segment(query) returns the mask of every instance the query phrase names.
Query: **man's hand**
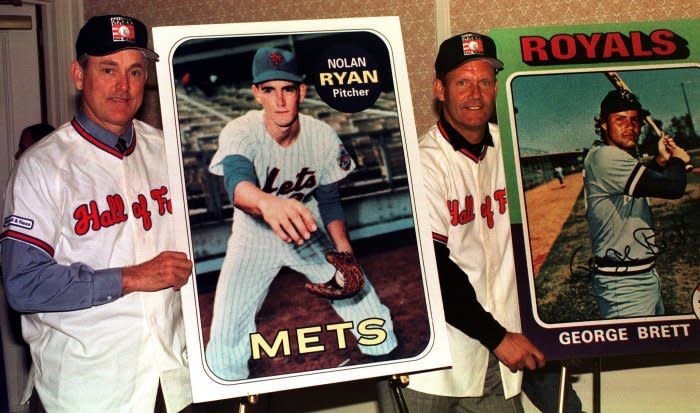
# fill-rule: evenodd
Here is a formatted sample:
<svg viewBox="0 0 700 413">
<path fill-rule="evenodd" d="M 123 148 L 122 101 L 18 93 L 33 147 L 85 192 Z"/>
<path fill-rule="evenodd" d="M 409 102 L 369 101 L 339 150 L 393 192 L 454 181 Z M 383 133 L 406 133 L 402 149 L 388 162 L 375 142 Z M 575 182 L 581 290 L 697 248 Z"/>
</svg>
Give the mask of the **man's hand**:
<svg viewBox="0 0 700 413">
<path fill-rule="evenodd" d="M 670 152 L 668 148 L 668 139 L 671 138 L 667 135 L 665 135 L 657 141 L 657 150 L 656 163 L 661 166 L 665 166 L 670 158 Z"/>
<path fill-rule="evenodd" d="M 260 202 L 259 207 L 260 212 L 263 219 L 278 236 L 285 242 L 293 242 L 299 245 L 310 238 L 312 232 L 316 231 L 317 227 L 314 219 L 309 209 L 300 202 L 294 199 L 282 198 L 271 195 Z"/>
<path fill-rule="evenodd" d="M 670 155 L 670 157 L 674 157 L 678 158 L 684 162 L 685 164 L 689 163 L 691 159 L 689 154 L 682 148 L 680 146 L 676 145 L 674 139 L 668 135 L 664 135 L 666 148 Z"/>
<path fill-rule="evenodd" d="M 186 253 L 171 251 L 163 251 L 151 260 L 132 266 L 122 268 L 122 290 L 124 295 L 136 291 L 144 291 L 151 292 L 160 290 L 171 287 L 178 290 L 186 283 L 192 270 L 192 263 L 187 257 Z"/>
<path fill-rule="evenodd" d="M 677 145 L 675 143 L 674 139 L 669 135 L 665 135 L 658 141 L 658 154 L 656 160 L 659 165 L 665 166 L 668 161 L 671 157 L 675 157 L 680 159 L 687 165 L 691 160 L 690 156 L 684 149 Z"/>
<path fill-rule="evenodd" d="M 544 367 L 545 363 L 544 355 L 540 351 L 528 338 L 521 334 L 508 332 L 504 338 L 494 351 L 494 355 L 513 372 L 527 368 L 531 370 L 538 368 Z"/>
</svg>

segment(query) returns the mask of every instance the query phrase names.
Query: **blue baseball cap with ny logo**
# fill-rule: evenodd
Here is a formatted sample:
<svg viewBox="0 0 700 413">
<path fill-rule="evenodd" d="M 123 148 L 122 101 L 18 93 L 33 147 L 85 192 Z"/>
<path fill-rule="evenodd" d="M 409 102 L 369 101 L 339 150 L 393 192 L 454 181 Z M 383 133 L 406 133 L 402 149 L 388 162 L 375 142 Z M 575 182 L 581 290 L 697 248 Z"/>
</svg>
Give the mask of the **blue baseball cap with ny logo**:
<svg viewBox="0 0 700 413">
<path fill-rule="evenodd" d="M 272 80 L 285 80 L 297 83 L 301 83 L 306 76 L 300 73 L 295 54 L 289 51 L 279 48 L 265 47 L 258 50 L 254 57 L 252 67 L 253 83 L 257 84 Z"/>
</svg>

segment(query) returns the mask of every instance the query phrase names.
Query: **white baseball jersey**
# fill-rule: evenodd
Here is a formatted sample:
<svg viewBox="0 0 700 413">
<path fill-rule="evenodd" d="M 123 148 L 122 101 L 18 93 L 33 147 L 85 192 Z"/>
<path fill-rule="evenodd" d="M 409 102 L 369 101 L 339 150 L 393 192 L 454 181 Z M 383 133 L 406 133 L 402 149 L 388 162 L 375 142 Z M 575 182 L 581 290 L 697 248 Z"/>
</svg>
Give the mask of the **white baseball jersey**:
<svg viewBox="0 0 700 413">
<path fill-rule="evenodd" d="M 20 158 L 7 189 L 4 209 L 4 231 L 2 236 L 40 248 L 62 265 L 81 262 L 95 269 L 116 268 L 141 263 L 174 246 L 163 136 L 161 131 L 135 120 L 133 142 L 124 155 L 104 145 L 86 131 L 75 121 L 61 126 L 53 133 L 36 144 Z M 160 378 L 167 405 L 171 410 L 179 410 L 191 402 L 188 371 L 185 361 L 185 341 L 179 292 L 168 289 L 156 292 L 134 292 L 103 305 L 75 311 L 26 314 L 22 316 L 22 331 L 32 353 L 34 383 L 48 411 L 133 412 L 152 411 Z"/>
<path fill-rule="evenodd" d="M 434 239 L 447 245 L 450 251 L 450 258 L 469 276 L 467 281 L 473 286 L 479 303 L 502 325 L 510 332 L 521 332 L 509 216 L 507 208 L 506 183 L 498 129 L 496 125 L 488 125 L 494 147 L 485 146 L 479 158 L 465 150 L 455 150 L 438 123 L 419 139 L 419 145 Z M 448 324 L 448 334 L 453 365 L 452 369 L 412 375 L 409 388 L 427 393 L 453 397 L 476 397 L 482 395 L 490 351 L 479 342 Z M 520 393 L 522 373 L 513 373 L 502 363 L 500 369 L 506 399 Z"/>
<path fill-rule="evenodd" d="M 325 251 L 334 248 L 325 231 L 320 228 L 302 246 L 282 241 L 263 220 L 236 208 L 234 212 L 232 232 L 217 285 L 211 331 L 211 338 L 206 350 L 206 357 L 209 368 L 219 377 L 228 381 L 248 378 L 248 360 L 251 355 L 249 334 L 256 331 L 255 315 L 263 303 L 270 285 L 281 268 L 286 266 L 305 275 L 313 283 L 327 282 L 336 269 L 325 260 Z M 252 111 L 228 123 L 220 134 L 219 147 L 211 161 L 210 172 L 223 175 L 222 160 L 230 155 L 241 155 L 253 162 L 261 190 L 279 197 L 294 198 L 306 204 L 318 225 L 322 222 L 317 201 L 312 195 L 317 186 L 337 182 L 349 174 L 355 167 L 354 163 L 335 132 L 330 126 L 307 115 L 299 114 L 300 130 L 297 140 L 288 147 L 279 146 L 265 130 L 262 111 Z M 358 346 L 364 354 L 379 355 L 389 353 L 397 345 L 388 308 L 381 304 L 369 280 L 363 292 L 352 298 L 332 301 L 333 308 L 345 321 L 353 321 L 355 328 L 363 319 L 380 318 L 385 321 L 383 328 L 389 333 L 385 343 L 374 346 Z"/>
</svg>

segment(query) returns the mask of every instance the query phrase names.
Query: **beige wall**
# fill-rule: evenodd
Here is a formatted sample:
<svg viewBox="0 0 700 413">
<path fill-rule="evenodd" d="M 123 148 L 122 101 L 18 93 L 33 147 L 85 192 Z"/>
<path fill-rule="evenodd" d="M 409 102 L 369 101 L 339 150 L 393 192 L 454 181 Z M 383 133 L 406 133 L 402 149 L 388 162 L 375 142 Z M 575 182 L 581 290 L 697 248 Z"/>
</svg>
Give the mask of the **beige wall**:
<svg viewBox="0 0 700 413">
<path fill-rule="evenodd" d="M 96 0 L 85 0 L 84 5 L 86 18 L 95 15 L 113 13 L 123 13 L 140 19 L 150 26 L 244 22 L 349 17 L 378 16 L 400 16 L 405 42 L 410 40 L 410 44 L 405 45 L 412 89 L 421 92 L 413 94 L 413 103 L 417 106 L 415 110 L 420 132 L 433 122 L 433 117 L 429 110 L 431 102 L 431 96 L 421 91 L 430 89 L 433 73 L 431 63 L 434 58 L 435 40 L 435 6 L 433 1 L 398 0 L 384 1 L 346 0 L 342 2 L 326 1 L 272 0 L 219 1 L 183 0 L 176 1 L 158 0 L 144 2 L 140 0 L 125 0 L 118 2 L 107 2 Z M 149 117 L 149 113 L 144 113 L 145 117 Z"/>
<path fill-rule="evenodd" d="M 550 0 L 546 2 L 521 2 L 502 0 L 478 0 L 474 1 L 456 0 L 347 0 L 340 2 L 317 0 L 242 0 L 237 1 L 213 0 L 154 0 L 145 2 L 141 0 L 123 0 L 115 3 L 97 0 L 84 0 L 85 18 L 95 15 L 113 13 L 122 13 L 141 19 L 149 26 L 199 24 L 325 18 L 396 15 L 400 16 L 417 129 L 422 134 L 434 121 L 436 116 L 433 109 L 432 82 L 434 74 L 433 64 L 438 42 L 437 33 L 454 34 L 465 31 L 487 32 L 493 28 L 546 25 L 599 23 L 623 21 L 663 20 L 700 17 L 700 1 L 687 2 L 675 0 L 645 0 L 634 2 L 616 0 L 583 2 L 568 0 Z M 157 94 L 149 93 L 142 118 L 160 125 Z M 441 14 L 436 19 L 436 9 L 442 10 Z"/>
<path fill-rule="evenodd" d="M 551 25 L 606 23 L 695 18 L 700 17 L 700 3 L 692 1 L 666 0 L 651 0 L 629 1 L 625 0 L 589 1 L 560 0 L 538 1 L 513 1 L 499 0 L 491 1 L 479 0 L 469 3 L 469 8 L 463 6 L 468 3 L 463 0 L 449 0 L 451 13 L 450 23 L 454 31 L 463 28 L 486 31 L 493 28 Z"/>
</svg>

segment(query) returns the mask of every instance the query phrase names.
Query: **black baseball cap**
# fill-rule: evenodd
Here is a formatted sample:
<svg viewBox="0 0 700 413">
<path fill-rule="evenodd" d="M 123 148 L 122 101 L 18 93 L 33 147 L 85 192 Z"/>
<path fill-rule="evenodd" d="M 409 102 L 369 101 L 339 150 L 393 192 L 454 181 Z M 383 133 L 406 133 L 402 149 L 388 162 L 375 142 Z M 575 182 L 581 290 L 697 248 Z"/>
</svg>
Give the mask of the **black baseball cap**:
<svg viewBox="0 0 700 413">
<path fill-rule="evenodd" d="M 147 58 L 157 60 L 159 55 L 147 47 L 148 39 L 148 32 L 145 25 L 140 21 L 132 17 L 117 15 L 92 16 L 80 30 L 76 44 L 76 54 L 78 58 L 84 54 L 95 56 L 103 56 L 128 48 L 141 50 Z"/>
<path fill-rule="evenodd" d="M 468 32 L 449 38 L 441 43 L 435 63 L 436 74 L 441 77 L 453 69 L 468 61 L 475 59 L 487 60 L 494 68 L 496 72 L 503 70 L 503 64 L 497 57 L 495 42 L 489 37 L 482 34 L 472 32 Z"/>
<path fill-rule="evenodd" d="M 630 92 L 625 90 L 614 90 L 610 90 L 601 103 L 600 112 L 600 119 L 603 121 L 607 120 L 608 116 L 611 114 L 631 110 L 636 110 L 641 118 L 648 116 L 650 113 L 643 108 L 637 96 Z"/>
</svg>

